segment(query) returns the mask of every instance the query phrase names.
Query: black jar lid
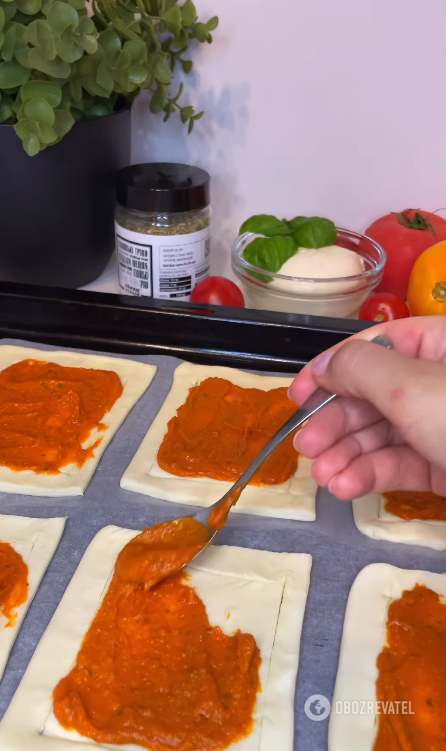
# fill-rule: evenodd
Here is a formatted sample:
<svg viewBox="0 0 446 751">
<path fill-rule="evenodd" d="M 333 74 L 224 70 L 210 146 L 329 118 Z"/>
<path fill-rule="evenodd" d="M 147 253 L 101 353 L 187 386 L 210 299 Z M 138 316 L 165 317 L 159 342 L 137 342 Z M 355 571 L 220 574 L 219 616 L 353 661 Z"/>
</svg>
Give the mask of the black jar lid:
<svg viewBox="0 0 446 751">
<path fill-rule="evenodd" d="M 199 168 L 187 165 L 172 163 L 147 163 L 127 167 L 117 172 L 116 187 L 116 200 L 122 206 L 129 209 L 145 212 L 178 213 L 199 210 L 209 205 L 210 199 L 210 177 L 207 172 Z"/>
</svg>

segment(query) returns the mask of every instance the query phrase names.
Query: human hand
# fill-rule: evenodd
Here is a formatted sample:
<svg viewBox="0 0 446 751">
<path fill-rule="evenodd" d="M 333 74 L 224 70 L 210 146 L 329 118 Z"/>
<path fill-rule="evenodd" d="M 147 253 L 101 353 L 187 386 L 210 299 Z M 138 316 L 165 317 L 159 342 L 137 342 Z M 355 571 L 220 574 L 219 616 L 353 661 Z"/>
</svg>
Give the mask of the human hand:
<svg viewBox="0 0 446 751">
<path fill-rule="evenodd" d="M 312 474 L 320 486 L 326 487 L 341 500 L 351 500 L 367 493 L 395 490 L 428 490 L 446 497 L 446 315 L 395 320 L 370 328 L 318 356 L 298 374 L 289 391 L 290 399 L 301 405 L 318 386 L 337 394 L 338 398 L 312 417 L 295 436 L 294 445 L 299 452 L 313 459 Z M 394 352 L 369 343 L 378 334 L 388 337 L 394 345 Z"/>
</svg>

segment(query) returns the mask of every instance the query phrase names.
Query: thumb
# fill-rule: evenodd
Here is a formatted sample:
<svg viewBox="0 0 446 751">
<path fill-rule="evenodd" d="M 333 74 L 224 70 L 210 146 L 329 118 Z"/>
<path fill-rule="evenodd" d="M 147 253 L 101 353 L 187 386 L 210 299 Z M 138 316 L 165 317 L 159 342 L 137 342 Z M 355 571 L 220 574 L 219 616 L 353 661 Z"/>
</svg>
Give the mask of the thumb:
<svg viewBox="0 0 446 751">
<path fill-rule="evenodd" d="M 399 430 L 404 439 L 424 457 L 442 466 L 446 463 L 443 438 L 446 415 L 446 364 L 407 358 L 396 352 L 384 349 L 364 340 L 352 339 L 343 344 L 339 349 L 326 352 L 314 360 L 311 366 L 314 380 L 326 390 L 342 396 L 360 398 L 370 403 Z"/>
</svg>

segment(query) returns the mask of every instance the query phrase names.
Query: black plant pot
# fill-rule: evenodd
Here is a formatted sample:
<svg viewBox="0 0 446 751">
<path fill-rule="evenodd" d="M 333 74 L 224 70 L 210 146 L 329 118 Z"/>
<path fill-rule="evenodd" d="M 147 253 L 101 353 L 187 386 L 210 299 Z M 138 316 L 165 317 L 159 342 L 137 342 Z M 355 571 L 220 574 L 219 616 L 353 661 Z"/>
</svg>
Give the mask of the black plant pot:
<svg viewBox="0 0 446 751">
<path fill-rule="evenodd" d="M 113 213 L 114 209 L 114 176 L 117 171 L 130 163 L 130 107 L 125 103 L 120 110 L 107 117 L 77 123 L 69 134 L 59 143 L 31 158 L 25 153 L 12 125 L 0 125 L 0 162 L 2 176 L 0 182 L 0 280 L 75 288 L 90 283 L 101 274 L 110 258 L 114 247 Z"/>
</svg>

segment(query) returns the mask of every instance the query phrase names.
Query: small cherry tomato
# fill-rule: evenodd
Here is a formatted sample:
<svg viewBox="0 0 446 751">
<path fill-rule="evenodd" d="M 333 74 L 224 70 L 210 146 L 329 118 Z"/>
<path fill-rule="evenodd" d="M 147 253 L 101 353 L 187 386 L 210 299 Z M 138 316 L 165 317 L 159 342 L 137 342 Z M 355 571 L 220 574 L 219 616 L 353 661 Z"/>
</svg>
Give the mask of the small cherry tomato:
<svg viewBox="0 0 446 751">
<path fill-rule="evenodd" d="M 242 293 L 235 283 L 223 277 L 214 276 L 203 280 L 196 285 L 192 292 L 190 300 L 195 303 L 234 307 L 245 307 L 245 302 Z"/>
<path fill-rule="evenodd" d="M 416 316 L 437 315 L 446 315 L 446 240 L 436 244 L 422 253 L 415 263 L 410 276 L 408 292 L 408 304 L 412 315 Z"/>
<path fill-rule="evenodd" d="M 369 321 L 380 323 L 397 319 L 409 317 L 410 315 L 409 309 L 403 299 L 391 293 L 382 293 L 373 293 L 363 304 L 360 310 L 359 317 L 360 320 Z"/>
</svg>

